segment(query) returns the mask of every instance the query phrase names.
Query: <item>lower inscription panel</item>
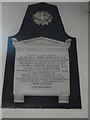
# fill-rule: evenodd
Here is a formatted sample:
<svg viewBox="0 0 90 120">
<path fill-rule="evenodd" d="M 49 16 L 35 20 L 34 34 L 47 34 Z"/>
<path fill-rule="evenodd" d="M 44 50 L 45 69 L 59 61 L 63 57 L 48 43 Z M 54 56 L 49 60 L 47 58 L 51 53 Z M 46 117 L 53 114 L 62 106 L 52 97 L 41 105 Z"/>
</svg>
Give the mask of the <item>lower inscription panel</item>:
<svg viewBox="0 0 90 120">
<path fill-rule="evenodd" d="M 62 47 L 52 47 L 50 46 L 46 47 L 38 46 L 40 47 L 34 46 L 21 46 L 23 47 L 18 47 L 16 50 L 15 60 L 15 64 L 14 81 L 14 90 L 13 92 L 15 97 L 14 101 L 17 102 L 23 102 L 24 98 L 24 96 L 36 95 L 47 96 L 59 96 L 60 102 L 62 102 L 63 98 L 65 103 L 65 101 L 67 102 L 70 92 L 69 67 L 69 54 L 67 49 Z"/>
</svg>

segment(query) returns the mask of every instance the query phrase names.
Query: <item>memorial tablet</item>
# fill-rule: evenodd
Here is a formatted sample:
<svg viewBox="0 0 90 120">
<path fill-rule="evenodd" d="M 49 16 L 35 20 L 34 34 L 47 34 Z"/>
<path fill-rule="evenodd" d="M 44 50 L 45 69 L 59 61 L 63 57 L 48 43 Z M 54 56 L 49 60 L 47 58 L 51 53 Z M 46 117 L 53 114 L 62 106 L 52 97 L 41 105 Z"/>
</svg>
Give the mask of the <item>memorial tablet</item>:
<svg viewBox="0 0 90 120">
<path fill-rule="evenodd" d="M 69 54 L 68 50 L 70 47 L 71 39 L 69 39 L 64 42 L 55 40 L 48 38 L 43 37 L 40 37 L 36 38 L 23 41 L 19 41 L 17 40 L 18 39 L 12 38 L 13 44 L 15 48 L 15 60 L 14 79 L 14 85 L 13 90 L 14 98 L 14 102 L 24 102 L 24 96 L 58 96 L 59 99 L 58 100 L 59 103 L 69 103 L 70 89 L 70 77 L 69 58 Z"/>
</svg>

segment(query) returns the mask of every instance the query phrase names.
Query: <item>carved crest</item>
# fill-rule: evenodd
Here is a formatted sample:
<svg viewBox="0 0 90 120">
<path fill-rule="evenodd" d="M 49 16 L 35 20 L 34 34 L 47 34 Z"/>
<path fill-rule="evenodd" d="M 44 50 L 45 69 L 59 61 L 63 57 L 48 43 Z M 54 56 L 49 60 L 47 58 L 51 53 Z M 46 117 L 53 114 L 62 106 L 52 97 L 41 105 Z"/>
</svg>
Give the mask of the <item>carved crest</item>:
<svg viewBox="0 0 90 120">
<path fill-rule="evenodd" d="M 33 16 L 33 19 L 34 23 L 37 23 L 35 24 L 45 26 L 46 25 L 47 26 L 51 21 L 52 23 L 52 18 L 53 18 L 51 14 L 46 11 L 40 11 L 36 12 Z"/>
</svg>

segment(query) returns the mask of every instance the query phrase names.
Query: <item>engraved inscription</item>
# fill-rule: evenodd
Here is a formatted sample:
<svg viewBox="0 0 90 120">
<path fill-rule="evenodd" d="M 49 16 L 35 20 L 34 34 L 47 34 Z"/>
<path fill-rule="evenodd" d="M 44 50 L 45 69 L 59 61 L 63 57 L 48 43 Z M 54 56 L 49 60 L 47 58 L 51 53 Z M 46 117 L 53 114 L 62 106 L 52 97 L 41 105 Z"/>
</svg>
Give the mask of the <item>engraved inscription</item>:
<svg viewBox="0 0 90 120">
<path fill-rule="evenodd" d="M 54 50 L 54 52 L 53 53 L 53 48 L 51 48 L 49 53 L 45 53 L 45 49 L 43 47 L 43 52 L 35 52 L 37 51 L 33 52 L 30 52 L 30 51 L 22 53 L 20 50 L 18 53 L 18 55 L 16 55 L 16 69 L 15 69 L 16 71 L 15 80 L 19 81 L 23 83 L 24 82 L 28 82 L 32 88 L 52 88 L 53 85 L 57 83 L 57 84 L 61 82 L 63 82 L 69 80 L 68 74 L 69 60 L 67 53 L 68 52 L 61 52 L 59 51 L 57 55 Z M 56 50 L 57 52 L 59 48 L 55 48 Z M 40 49 L 39 47 L 38 49 Z M 20 55 L 19 53 L 20 51 Z"/>
</svg>

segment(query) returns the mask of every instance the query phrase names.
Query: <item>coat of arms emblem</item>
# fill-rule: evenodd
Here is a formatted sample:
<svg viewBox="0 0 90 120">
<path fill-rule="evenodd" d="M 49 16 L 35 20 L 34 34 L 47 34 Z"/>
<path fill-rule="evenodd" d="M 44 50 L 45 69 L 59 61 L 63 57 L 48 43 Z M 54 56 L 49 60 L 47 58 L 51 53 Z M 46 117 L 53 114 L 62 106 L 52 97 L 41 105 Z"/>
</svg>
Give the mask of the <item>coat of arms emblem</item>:
<svg viewBox="0 0 90 120">
<path fill-rule="evenodd" d="M 47 26 L 51 21 L 52 23 L 52 18 L 53 18 L 51 14 L 46 11 L 40 11 L 36 12 L 33 16 L 33 19 L 34 23 L 37 23 L 35 24 L 45 26 L 46 25 Z"/>
</svg>

